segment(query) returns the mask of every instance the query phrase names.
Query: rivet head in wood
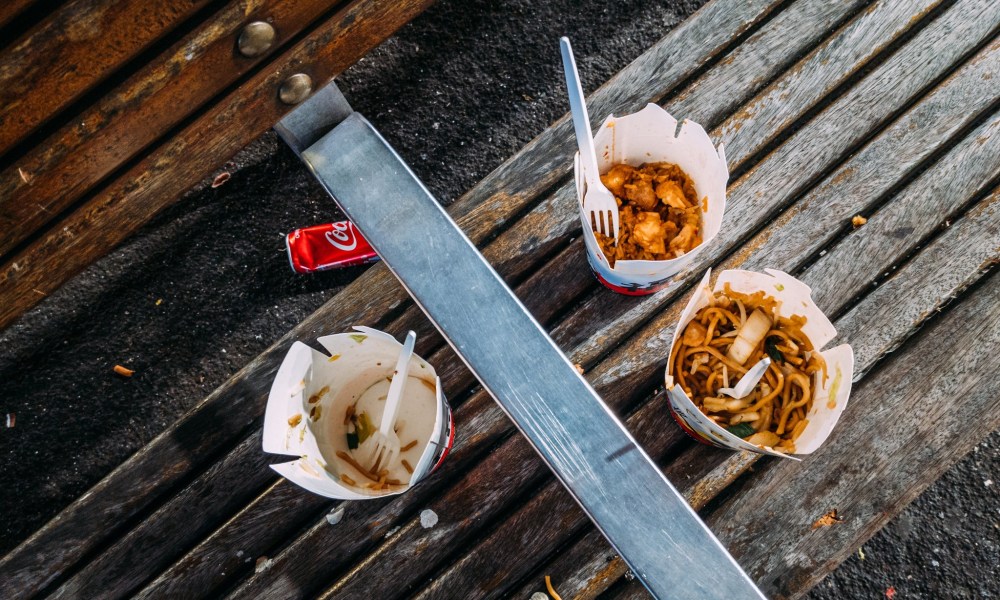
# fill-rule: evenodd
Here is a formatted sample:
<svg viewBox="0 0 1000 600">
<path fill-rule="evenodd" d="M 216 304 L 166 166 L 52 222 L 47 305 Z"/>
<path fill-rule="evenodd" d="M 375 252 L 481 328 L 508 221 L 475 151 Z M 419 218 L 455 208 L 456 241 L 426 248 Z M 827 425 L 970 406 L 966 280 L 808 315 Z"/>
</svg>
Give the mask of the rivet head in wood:
<svg viewBox="0 0 1000 600">
<path fill-rule="evenodd" d="M 288 77 L 282 84 L 279 90 L 279 99 L 286 104 L 297 104 L 303 101 L 308 97 L 312 90 L 312 80 L 308 75 L 300 73 Z"/>
<path fill-rule="evenodd" d="M 250 23 L 243 29 L 238 38 L 237 45 L 240 54 L 246 57 L 255 57 L 260 55 L 267 51 L 273 44 L 276 34 L 273 26 L 266 22 L 260 21 L 256 21 Z"/>
</svg>

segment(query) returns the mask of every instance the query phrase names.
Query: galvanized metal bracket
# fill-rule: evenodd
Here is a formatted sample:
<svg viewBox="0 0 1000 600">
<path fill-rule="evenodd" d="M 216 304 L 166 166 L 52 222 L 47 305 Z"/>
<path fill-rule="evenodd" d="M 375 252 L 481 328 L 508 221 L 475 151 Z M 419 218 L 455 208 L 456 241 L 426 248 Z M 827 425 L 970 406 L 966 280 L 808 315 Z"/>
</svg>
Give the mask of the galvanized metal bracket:
<svg viewBox="0 0 1000 600">
<path fill-rule="evenodd" d="M 606 405 L 409 168 L 367 120 L 353 111 L 332 82 L 288 115 L 275 128 L 294 149 L 464 361 L 650 592 L 656 597 L 691 600 L 764 598 L 760 592 Z"/>
</svg>

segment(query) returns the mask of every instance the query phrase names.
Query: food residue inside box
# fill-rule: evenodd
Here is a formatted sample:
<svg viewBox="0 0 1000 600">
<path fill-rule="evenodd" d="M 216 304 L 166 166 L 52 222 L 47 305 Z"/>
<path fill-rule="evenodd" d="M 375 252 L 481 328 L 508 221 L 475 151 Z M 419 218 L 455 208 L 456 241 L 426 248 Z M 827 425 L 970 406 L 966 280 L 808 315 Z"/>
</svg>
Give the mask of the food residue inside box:
<svg viewBox="0 0 1000 600">
<path fill-rule="evenodd" d="M 679 258 L 701 243 L 702 208 L 693 182 L 690 177 L 675 164 L 659 162 L 644 164 L 638 167 L 622 164 L 613 165 L 601 178 L 602 182 L 615 197 L 618 205 L 620 226 L 618 245 L 613 236 L 600 235 L 592 223 L 599 246 L 613 268 L 616 260 L 665 260 Z M 704 202 L 707 210 L 707 197 Z"/>
<path fill-rule="evenodd" d="M 709 304 L 698 311 L 684 329 L 670 357 L 673 377 L 696 406 L 715 423 L 749 443 L 791 453 L 795 452 L 795 442 L 809 423 L 807 416 L 817 395 L 816 378 L 821 378 L 824 385 L 829 375 L 825 361 L 802 330 L 807 320 L 799 315 L 781 317 L 779 301 L 761 291 L 750 294 L 735 292 L 727 282 L 722 292 L 711 293 Z M 720 388 L 733 388 L 743 375 L 764 357 L 771 358 L 771 364 L 750 394 L 738 399 L 720 393 Z"/>
</svg>

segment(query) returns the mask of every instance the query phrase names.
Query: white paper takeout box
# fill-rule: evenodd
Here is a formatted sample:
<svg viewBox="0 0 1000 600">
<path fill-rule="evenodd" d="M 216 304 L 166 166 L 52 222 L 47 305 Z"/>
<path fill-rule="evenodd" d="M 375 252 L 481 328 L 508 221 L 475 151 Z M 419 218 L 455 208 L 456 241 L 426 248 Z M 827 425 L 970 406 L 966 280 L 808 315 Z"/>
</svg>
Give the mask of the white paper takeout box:
<svg viewBox="0 0 1000 600">
<path fill-rule="evenodd" d="M 324 354 L 296 341 L 289 350 L 276 375 L 267 402 L 263 434 L 263 450 L 270 453 L 298 456 L 297 460 L 270 466 L 285 478 L 316 494 L 337 499 L 364 499 L 399 494 L 409 489 L 437 467 L 449 451 L 454 438 L 451 413 L 434 368 L 415 353 L 411 359 L 407 382 L 396 424 L 403 423 L 399 438 L 402 445 L 415 438 L 417 446 L 401 454 L 415 469 L 411 476 L 399 465 L 389 476 L 409 483 L 394 489 L 378 491 L 346 484 L 339 477 L 344 474 L 361 485 L 368 480 L 353 467 L 336 457 L 337 450 L 348 452 L 344 421 L 345 411 L 374 385 L 388 386 L 388 379 L 392 376 L 402 345 L 389 334 L 366 327 L 354 327 L 355 332 L 320 337 L 317 341 L 329 354 Z M 314 404 L 308 401 L 325 387 L 329 388 Z M 372 414 L 376 427 L 380 417 Z"/>
<path fill-rule="evenodd" d="M 615 164 L 625 163 L 635 167 L 652 162 L 668 162 L 678 165 L 692 180 L 702 207 L 701 244 L 679 258 L 659 261 L 637 260 L 619 260 L 612 269 L 597 242 L 584 203 L 586 192 L 585 172 L 577 153 L 574 168 L 577 196 L 588 259 L 592 269 L 603 284 L 617 292 L 633 295 L 651 294 L 665 287 L 672 276 L 680 272 L 719 233 L 726 205 L 726 188 L 729 174 L 723 146 L 715 147 L 705 130 L 696 123 L 684 120 L 678 130 L 678 121 L 658 105 L 649 104 L 639 112 L 619 117 L 612 115 L 605 120 L 594 138 L 599 171 L 604 174 Z"/>
<path fill-rule="evenodd" d="M 738 270 L 727 270 L 720 273 L 713 288 L 709 287 L 711 272 L 709 268 L 682 314 L 675 330 L 668 358 L 665 379 L 669 407 L 674 418 L 689 435 L 704 443 L 735 450 L 747 450 L 768 455 L 794 458 L 766 447 L 753 445 L 734 435 L 708 418 L 687 396 L 680 385 L 675 385 L 671 372 L 673 366 L 669 359 L 685 328 L 700 310 L 710 304 L 708 289 L 721 294 L 727 281 L 733 291 L 750 294 L 760 290 L 779 301 L 778 313 L 785 318 L 800 314 L 807 319 L 801 330 L 826 361 L 828 378 L 824 385 L 821 374 L 816 374 L 814 382 L 816 393 L 811 409 L 806 416 L 809 422 L 795 443 L 795 454 L 810 454 L 820 447 L 830 434 L 847 405 L 853 378 L 854 359 L 852 347 L 847 344 L 824 350 L 825 345 L 837 336 L 833 325 L 812 300 L 810 288 L 797 279 L 781 271 L 769 269 L 764 273 Z"/>
</svg>

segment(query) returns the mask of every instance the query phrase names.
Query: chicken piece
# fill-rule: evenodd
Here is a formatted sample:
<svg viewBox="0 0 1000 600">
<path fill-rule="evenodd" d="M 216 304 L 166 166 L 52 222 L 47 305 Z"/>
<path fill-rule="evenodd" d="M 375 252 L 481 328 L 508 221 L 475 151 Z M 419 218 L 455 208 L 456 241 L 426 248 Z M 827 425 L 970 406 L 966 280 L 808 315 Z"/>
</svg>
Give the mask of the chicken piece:
<svg viewBox="0 0 1000 600">
<path fill-rule="evenodd" d="M 600 177 L 602 182 L 615 197 L 622 197 L 625 195 L 624 188 L 625 183 L 631 179 L 636 170 L 631 166 L 624 164 L 619 164 L 613 166 L 608 172 Z"/>
<path fill-rule="evenodd" d="M 650 179 L 642 179 L 634 178 L 632 184 L 624 184 L 626 198 L 641 210 L 650 211 L 656 207 L 658 201 L 653 189 Z"/>
<path fill-rule="evenodd" d="M 657 184 L 655 191 L 657 198 L 667 205 L 682 210 L 687 208 L 691 205 L 686 201 L 682 188 L 674 181 L 668 180 Z"/>
<path fill-rule="evenodd" d="M 653 254 L 662 254 L 666 253 L 665 240 L 670 229 L 677 229 L 672 223 L 666 223 L 662 222 L 659 214 L 654 212 L 641 212 L 638 216 L 632 232 L 632 237 L 636 244 Z"/>
<path fill-rule="evenodd" d="M 697 321 L 693 320 L 687 326 L 683 334 L 683 344 L 694 347 L 701 346 L 705 341 L 707 334 L 707 328 Z"/>
<path fill-rule="evenodd" d="M 679 257 L 692 249 L 698 242 L 697 227 L 688 224 L 684 224 L 680 231 L 670 242 L 669 247 L 676 257 Z"/>
</svg>

